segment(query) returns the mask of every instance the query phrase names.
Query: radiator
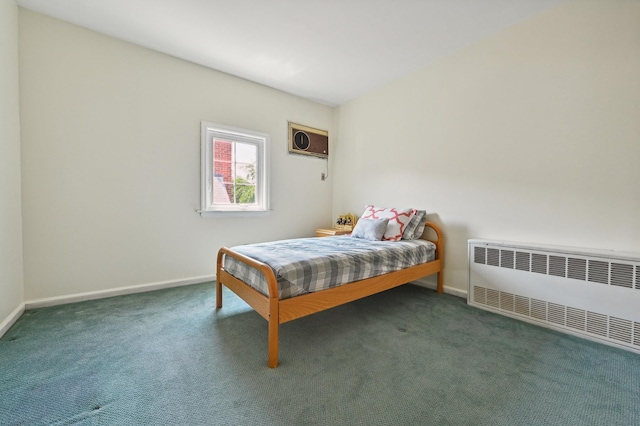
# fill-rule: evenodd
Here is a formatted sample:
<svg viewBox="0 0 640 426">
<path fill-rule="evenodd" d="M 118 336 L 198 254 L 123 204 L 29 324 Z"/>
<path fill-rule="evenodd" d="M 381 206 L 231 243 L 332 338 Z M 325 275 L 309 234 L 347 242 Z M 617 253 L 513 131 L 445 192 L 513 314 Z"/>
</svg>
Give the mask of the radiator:
<svg viewBox="0 0 640 426">
<path fill-rule="evenodd" d="M 640 353 L 640 255 L 618 252 L 473 239 L 468 241 L 468 301 L 469 305 L 550 328 Z"/>
</svg>

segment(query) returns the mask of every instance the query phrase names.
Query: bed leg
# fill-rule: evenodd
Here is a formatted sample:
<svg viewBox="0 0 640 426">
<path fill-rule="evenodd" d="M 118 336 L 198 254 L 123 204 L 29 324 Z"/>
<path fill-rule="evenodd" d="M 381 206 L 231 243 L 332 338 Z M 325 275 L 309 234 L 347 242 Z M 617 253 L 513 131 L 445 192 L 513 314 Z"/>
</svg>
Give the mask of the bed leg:
<svg viewBox="0 0 640 426">
<path fill-rule="evenodd" d="M 268 364 L 269 368 L 276 368 L 278 365 L 278 323 L 272 324 L 275 322 L 270 320 L 269 325 L 269 332 L 268 355 Z"/>
<path fill-rule="evenodd" d="M 437 273 L 437 292 L 440 294 L 444 293 L 443 292 L 443 272 L 442 270 Z"/>
<path fill-rule="evenodd" d="M 219 250 L 217 254 L 216 267 L 216 281 L 215 279 L 216 287 L 216 309 L 222 308 L 222 284 L 220 280 L 223 267 L 222 269 L 224 255 L 224 251 L 228 249 L 223 247 Z"/>
<path fill-rule="evenodd" d="M 268 364 L 269 368 L 275 368 L 278 366 L 279 326 L 279 312 L 278 299 L 270 299 L 270 313 L 268 323 Z"/>
<path fill-rule="evenodd" d="M 218 309 L 222 308 L 222 283 L 219 282 L 219 280 L 216 280 L 216 308 Z"/>
</svg>

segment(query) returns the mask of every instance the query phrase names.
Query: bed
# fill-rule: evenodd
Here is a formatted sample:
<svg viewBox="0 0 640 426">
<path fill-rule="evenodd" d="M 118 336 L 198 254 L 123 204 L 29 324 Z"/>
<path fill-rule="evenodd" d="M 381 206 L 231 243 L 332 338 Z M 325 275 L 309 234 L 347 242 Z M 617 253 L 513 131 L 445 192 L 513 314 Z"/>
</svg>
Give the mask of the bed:
<svg viewBox="0 0 640 426">
<path fill-rule="evenodd" d="M 432 275 L 437 273 L 437 293 L 443 293 L 443 235 L 438 226 L 428 220 L 424 224 L 425 232 L 420 232 L 420 240 L 391 242 L 364 242 L 350 236 L 341 236 L 287 240 L 270 243 L 252 244 L 230 248 L 224 247 L 219 250 L 217 257 L 216 309 L 222 308 L 222 285 L 226 286 L 242 299 L 268 322 L 268 367 L 273 368 L 278 367 L 278 343 L 279 325 L 287 322 L 371 295 Z M 407 266 L 402 262 L 391 262 L 382 266 L 378 260 L 390 256 L 384 253 L 377 257 L 376 252 L 383 250 L 385 245 L 400 250 L 403 254 L 393 255 L 398 258 L 413 257 L 413 264 Z M 333 265 L 340 264 L 348 270 L 342 273 L 319 272 L 315 264 L 321 258 Z M 304 259 L 294 258 L 291 263 L 304 266 L 295 271 L 275 255 L 279 253 L 289 258 L 294 253 L 305 254 Z M 345 247 L 354 245 L 356 251 L 340 258 L 334 257 L 334 251 L 340 251 Z M 417 251 L 430 252 L 427 257 L 407 255 L 415 246 Z M 434 234 L 436 239 L 429 239 L 425 234 Z M 364 269 L 369 270 L 367 274 L 359 273 Z M 337 274 L 342 278 L 334 279 Z"/>
</svg>

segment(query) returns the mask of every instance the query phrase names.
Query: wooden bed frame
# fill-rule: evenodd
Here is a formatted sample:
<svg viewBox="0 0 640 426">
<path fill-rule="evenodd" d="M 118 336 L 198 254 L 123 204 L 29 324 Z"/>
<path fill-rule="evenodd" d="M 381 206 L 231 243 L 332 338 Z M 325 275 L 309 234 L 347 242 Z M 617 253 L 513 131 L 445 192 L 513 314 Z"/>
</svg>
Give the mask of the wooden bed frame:
<svg viewBox="0 0 640 426">
<path fill-rule="evenodd" d="M 228 287 L 248 304 L 259 314 L 268 321 L 268 367 L 273 368 L 278 367 L 278 333 L 280 324 L 375 294 L 410 282 L 437 273 L 437 293 L 443 293 L 443 269 L 444 237 L 438 226 L 431 222 L 427 222 L 424 229 L 431 228 L 436 234 L 437 240 L 429 240 L 436 244 L 436 260 L 386 274 L 291 298 L 279 300 L 277 281 L 273 270 L 268 265 L 224 247 L 219 250 L 217 257 L 216 296 L 216 309 L 222 308 L 222 285 Z M 222 263 L 225 255 L 230 256 L 261 271 L 265 276 L 269 291 L 269 296 L 264 295 L 246 283 L 235 277 L 225 270 Z"/>
</svg>

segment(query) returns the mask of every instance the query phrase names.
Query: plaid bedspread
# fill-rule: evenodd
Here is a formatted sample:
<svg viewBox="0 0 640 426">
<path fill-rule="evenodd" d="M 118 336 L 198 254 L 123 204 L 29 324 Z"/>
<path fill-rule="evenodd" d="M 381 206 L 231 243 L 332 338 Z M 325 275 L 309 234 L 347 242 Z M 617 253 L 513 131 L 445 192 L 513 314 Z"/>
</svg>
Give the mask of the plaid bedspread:
<svg viewBox="0 0 640 426">
<path fill-rule="evenodd" d="M 278 282 L 280 300 L 307 293 L 319 291 L 344 284 L 376 276 L 424 263 L 435 259 L 435 244 L 424 240 L 404 240 L 395 242 L 379 241 L 371 241 L 345 236 L 295 239 L 236 246 L 231 249 L 266 264 L 273 269 Z M 223 263 L 226 271 L 250 285 L 262 293 L 268 295 L 266 280 L 261 272 L 229 256 L 225 256 Z"/>
</svg>

